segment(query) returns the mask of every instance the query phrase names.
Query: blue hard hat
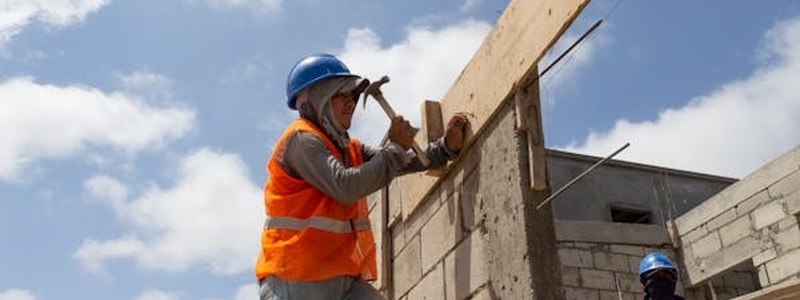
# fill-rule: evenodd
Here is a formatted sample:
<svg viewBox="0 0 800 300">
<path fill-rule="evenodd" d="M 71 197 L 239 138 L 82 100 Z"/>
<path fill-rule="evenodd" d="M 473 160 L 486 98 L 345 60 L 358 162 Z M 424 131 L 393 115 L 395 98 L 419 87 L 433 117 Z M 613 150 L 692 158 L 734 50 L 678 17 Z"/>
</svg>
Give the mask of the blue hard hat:
<svg viewBox="0 0 800 300">
<path fill-rule="evenodd" d="M 296 63 L 292 68 L 288 76 L 286 89 L 287 103 L 290 109 L 296 110 L 296 97 L 301 91 L 322 80 L 333 77 L 360 77 L 352 74 L 345 64 L 333 55 L 324 54 L 313 54 L 305 57 Z"/>
<path fill-rule="evenodd" d="M 644 283 L 647 275 L 652 272 L 658 270 L 664 270 L 668 271 L 677 277 L 678 271 L 670 259 L 664 255 L 660 253 L 655 252 L 646 255 L 640 263 L 639 270 L 639 276 L 640 282 Z"/>
</svg>

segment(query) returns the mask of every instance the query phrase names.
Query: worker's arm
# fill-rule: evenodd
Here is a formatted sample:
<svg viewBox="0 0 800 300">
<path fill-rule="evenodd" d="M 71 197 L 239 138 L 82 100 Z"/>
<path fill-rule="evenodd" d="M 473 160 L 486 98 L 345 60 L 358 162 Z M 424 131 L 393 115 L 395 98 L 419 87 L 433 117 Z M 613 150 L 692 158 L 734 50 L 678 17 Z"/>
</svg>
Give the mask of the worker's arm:
<svg viewBox="0 0 800 300">
<path fill-rule="evenodd" d="M 429 145 L 424 154 L 430 161 L 430 165 L 424 166 L 417 158 L 413 159 L 411 163 L 406 165 L 400 170 L 398 175 L 430 169 L 437 169 L 445 165 L 448 160 L 452 160 L 456 158 L 461 150 L 464 142 L 465 128 L 469 123 L 466 113 L 458 112 L 453 115 L 448 122 L 444 136 Z M 411 130 L 409 123 L 401 115 L 393 119 L 388 134 L 388 138 L 395 146 L 404 145 L 403 148 L 407 149 L 411 147 L 415 132 Z M 377 151 L 364 146 L 362 152 L 367 160 Z M 414 155 L 413 151 L 408 151 L 409 157 Z"/>
<path fill-rule="evenodd" d="M 382 148 L 370 150 L 369 156 L 361 166 L 351 168 L 347 167 L 329 151 L 328 147 L 318 138 L 311 133 L 299 132 L 293 135 L 285 142 L 279 162 L 287 173 L 297 178 L 301 178 L 324 193 L 343 204 L 350 204 L 386 186 L 411 160 L 409 154 L 398 145 L 393 143 Z"/>
<path fill-rule="evenodd" d="M 424 150 L 425 154 L 429 159 L 431 163 L 427 166 L 424 166 L 416 157 L 415 153 L 412 151 L 407 151 L 407 157 L 411 158 L 410 163 L 404 165 L 398 172 L 397 176 L 430 169 L 437 169 L 446 165 L 448 161 L 457 158 L 458 154 L 459 153 L 451 151 L 446 147 L 445 138 L 441 137 L 436 141 L 430 144 L 427 149 Z M 364 145 L 362 145 L 362 151 L 365 161 L 370 160 L 372 156 L 381 151 L 380 148 L 375 148 Z"/>
</svg>

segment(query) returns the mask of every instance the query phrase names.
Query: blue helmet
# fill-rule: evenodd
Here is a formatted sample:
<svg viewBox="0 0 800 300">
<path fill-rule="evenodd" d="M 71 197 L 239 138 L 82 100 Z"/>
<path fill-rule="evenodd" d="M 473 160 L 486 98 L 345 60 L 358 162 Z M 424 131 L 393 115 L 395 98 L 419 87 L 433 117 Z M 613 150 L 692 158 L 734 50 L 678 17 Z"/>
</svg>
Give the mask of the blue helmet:
<svg viewBox="0 0 800 300">
<path fill-rule="evenodd" d="M 639 276 L 640 282 L 644 284 L 647 275 L 651 272 L 657 270 L 665 270 L 671 273 L 677 277 L 678 271 L 670 259 L 664 255 L 660 253 L 655 252 L 646 255 L 640 263 L 639 270 Z"/>
<path fill-rule="evenodd" d="M 329 54 L 312 54 L 298 61 L 292 68 L 288 76 L 286 89 L 287 103 L 290 109 L 296 110 L 296 99 L 298 94 L 303 90 L 318 82 L 328 78 L 345 76 L 346 77 L 360 77 L 351 73 L 344 63 L 334 56 Z"/>
</svg>

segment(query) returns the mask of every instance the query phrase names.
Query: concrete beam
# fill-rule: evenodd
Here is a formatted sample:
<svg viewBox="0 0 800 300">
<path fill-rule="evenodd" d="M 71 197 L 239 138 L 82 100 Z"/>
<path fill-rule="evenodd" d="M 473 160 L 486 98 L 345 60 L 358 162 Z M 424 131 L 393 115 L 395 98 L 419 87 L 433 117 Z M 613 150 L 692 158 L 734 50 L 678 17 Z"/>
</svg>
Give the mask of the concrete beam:
<svg viewBox="0 0 800 300">
<path fill-rule="evenodd" d="M 614 223 L 594 221 L 560 220 L 555 220 L 556 237 L 559 242 L 567 241 L 582 242 L 616 244 L 639 245 L 645 245 L 649 246 L 658 245 L 666 245 L 670 244 L 666 229 L 658 225 L 644 224 Z"/>
</svg>

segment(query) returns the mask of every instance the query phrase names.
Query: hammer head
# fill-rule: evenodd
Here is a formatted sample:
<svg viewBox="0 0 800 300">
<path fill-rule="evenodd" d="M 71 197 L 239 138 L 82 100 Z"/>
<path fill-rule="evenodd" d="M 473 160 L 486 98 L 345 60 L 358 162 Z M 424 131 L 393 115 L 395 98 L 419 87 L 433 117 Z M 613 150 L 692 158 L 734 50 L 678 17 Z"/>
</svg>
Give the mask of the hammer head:
<svg viewBox="0 0 800 300">
<path fill-rule="evenodd" d="M 378 80 L 370 83 L 367 87 L 363 92 L 363 105 L 365 108 L 368 96 L 372 96 L 373 98 L 382 97 L 382 93 L 380 89 L 381 86 L 389 81 L 389 77 L 385 75 Z"/>
</svg>

